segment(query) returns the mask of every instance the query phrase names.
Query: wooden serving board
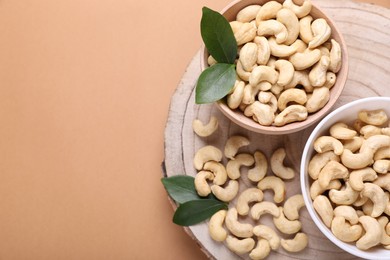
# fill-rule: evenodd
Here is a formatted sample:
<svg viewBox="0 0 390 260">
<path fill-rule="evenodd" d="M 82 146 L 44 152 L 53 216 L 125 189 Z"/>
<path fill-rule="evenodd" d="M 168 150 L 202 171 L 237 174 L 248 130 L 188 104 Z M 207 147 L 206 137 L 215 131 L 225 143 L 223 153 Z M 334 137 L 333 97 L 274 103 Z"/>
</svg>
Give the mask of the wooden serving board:
<svg viewBox="0 0 390 260">
<path fill-rule="evenodd" d="M 237 134 L 243 135 L 251 139 L 251 144 L 242 151 L 252 153 L 256 150 L 261 150 L 269 158 L 272 151 L 281 146 L 286 147 L 289 161 L 299 174 L 300 158 L 306 141 L 312 130 L 315 126 L 297 133 L 281 136 L 268 136 L 251 132 L 236 125 L 228 119 L 213 105 L 195 105 L 194 90 L 196 81 L 201 71 L 200 64 L 200 53 L 198 52 L 188 66 L 172 99 L 165 131 L 165 147 L 164 176 L 183 175 L 195 176 L 196 172 L 193 166 L 193 160 L 194 154 L 198 149 L 207 144 L 214 145 L 222 149 L 228 137 Z M 363 97 L 378 96 L 390 96 L 390 9 L 344 0 L 313 0 L 313 2 L 331 17 L 344 35 L 348 48 L 350 64 L 348 80 L 341 97 L 334 107 L 334 109 L 349 102 Z M 280 249 L 271 253 L 269 259 L 332 259 L 351 259 L 355 257 L 339 249 L 322 234 L 311 219 L 307 211 L 304 208 L 301 212 L 302 229 L 309 237 L 309 247 L 300 253 L 292 254 Z M 209 237 L 206 222 L 185 229 L 190 236 L 199 244 L 201 248 L 210 258 L 227 260 L 241 257 L 229 251 L 224 244 L 215 242 Z M 212 114 L 219 119 L 219 128 L 212 136 L 205 138 L 200 138 L 193 133 L 192 126 L 193 119 L 198 118 L 207 122 Z M 287 196 L 301 192 L 298 174 L 293 180 L 287 182 Z M 240 181 L 240 190 L 252 184 L 243 177 Z M 272 222 L 271 219 L 265 218 L 262 223 Z M 267 198 L 273 194 L 265 194 Z"/>
</svg>

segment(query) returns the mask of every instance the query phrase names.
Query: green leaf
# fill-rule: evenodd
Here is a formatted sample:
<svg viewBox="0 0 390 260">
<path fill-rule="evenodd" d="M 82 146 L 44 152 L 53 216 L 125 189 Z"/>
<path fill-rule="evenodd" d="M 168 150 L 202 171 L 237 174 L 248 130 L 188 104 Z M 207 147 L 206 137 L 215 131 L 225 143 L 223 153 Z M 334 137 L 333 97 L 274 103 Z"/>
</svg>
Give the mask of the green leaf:
<svg viewBox="0 0 390 260">
<path fill-rule="evenodd" d="M 218 200 L 210 199 L 200 199 L 198 200 L 192 200 L 180 205 L 175 212 L 173 219 L 173 222 L 178 225 L 184 226 L 188 226 L 196 224 L 201 222 L 209 218 L 218 211 L 222 209 L 227 209 L 228 205 L 224 202 Z"/>
<path fill-rule="evenodd" d="M 214 102 L 221 99 L 227 95 L 231 90 L 234 86 L 235 81 L 236 77 L 235 65 L 231 64 L 222 63 L 218 63 L 203 71 L 199 77 L 196 87 L 195 100 L 197 104 L 210 103 Z"/>
<path fill-rule="evenodd" d="M 180 175 L 176 175 L 178 176 L 173 176 L 161 179 L 162 182 L 169 195 L 179 204 L 184 203 L 191 200 L 196 200 L 200 199 L 196 191 L 194 183 L 194 178 L 190 176 Z"/>
<path fill-rule="evenodd" d="M 201 35 L 204 43 L 208 51 L 213 57 L 216 60 L 220 63 L 226 63 L 233 64 L 236 58 L 237 54 L 237 43 L 230 25 L 226 18 L 221 14 L 206 7 L 202 7 L 201 30 Z"/>
</svg>

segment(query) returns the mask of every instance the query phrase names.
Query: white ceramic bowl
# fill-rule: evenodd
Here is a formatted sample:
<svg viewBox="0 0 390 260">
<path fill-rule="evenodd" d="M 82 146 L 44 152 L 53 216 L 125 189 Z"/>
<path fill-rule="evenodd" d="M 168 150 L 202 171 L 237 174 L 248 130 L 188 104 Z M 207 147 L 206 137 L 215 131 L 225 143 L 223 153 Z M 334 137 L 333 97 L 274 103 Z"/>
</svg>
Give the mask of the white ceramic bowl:
<svg viewBox="0 0 390 260">
<path fill-rule="evenodd" d="M 345 243 L 335 237 L 331 231 L 322 221 L 314 209 L 309 189 L 311 182 L 310 177 L 307 172 L 308 165 L 310 160 L 314 154 L 313 144 L 317 137 L 325 134 L 332 124 L 341 121 L 348 124 L 354 121 L 357 117 L 358 112 L 363 109 L 367 110 L 384 109 L 389 116 L 390 114 L 390 97 L 370 97 L 357 100 L 342 106 L 332 112 L 323 119 L 316 127 L 311 134 L 305 146 L 302 157 L 301 162 L 300 176 L 302 192 L 307 209 L 311 217 L 321 232 L 337 246 L 353 255 L 367 259 L 390 259 L 390 254 L 389 250 L 377 247 L 367 251 L 363 251 L 357 248 L 354 243 Z"/>
</svg>

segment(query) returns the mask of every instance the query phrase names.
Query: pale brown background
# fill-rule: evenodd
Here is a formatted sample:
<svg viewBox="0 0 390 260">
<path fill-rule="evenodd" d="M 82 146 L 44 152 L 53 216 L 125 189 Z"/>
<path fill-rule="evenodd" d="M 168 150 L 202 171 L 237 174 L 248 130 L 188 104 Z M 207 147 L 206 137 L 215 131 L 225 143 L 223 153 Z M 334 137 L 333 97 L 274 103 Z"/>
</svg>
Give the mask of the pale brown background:
<svg viewBox="0 0 390 260">
<path fill-rule="evenodd" d="M 163 159 L 163 135 L 170 99 L 186 67 L 201 45 L 199 26 L 202 5 L 220 11 L 230 0 L 164 1 L 105 0 L 35 0 L 0 0 L 0 259 L 206 259 L 204 255 L 182 229 L 171 222 L 173 211 L 160 181 L 161 175 L 160 165 Z M 389 0 L 370 0 L 375 3 L 390 7 Z"/>
</svg>

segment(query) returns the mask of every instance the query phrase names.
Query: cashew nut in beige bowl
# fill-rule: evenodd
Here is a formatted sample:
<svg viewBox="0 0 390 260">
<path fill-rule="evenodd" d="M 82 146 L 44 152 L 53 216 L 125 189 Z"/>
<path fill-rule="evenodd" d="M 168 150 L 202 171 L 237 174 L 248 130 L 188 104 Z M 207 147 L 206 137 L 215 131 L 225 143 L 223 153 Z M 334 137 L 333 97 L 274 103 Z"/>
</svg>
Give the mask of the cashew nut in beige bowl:
<svg viewBox="0 0 390 260">
<path fill-rule="evenodd" d="M 256 121 L 251 117 L 246 116 L 243 111 L 238 108 L 232 110 L 227 103 L 227 97 L 217 102 L 216 103 L 218 108 L 231 120 L 238 125 L 254 132 L 277 135 L 292 133 L 302 130 L 317 122 L 327 114 L 338 99 L 344 87 L 347 78 L 348 70 L 348 55 L 345 42 L 340 32 L 337 28 L 334 22 L 311 1 L 312 7 L 309 15 L 315 19 L 318 18 L 323 18 L 328 24 L 331 30 L 330 38 L 326 44 L 330 45 L 330 39 L 333 39 L 339 43 L 341 51 L 341 67 L 336 74 L 337 76 L 335 83 L 330 90 L 329 100 L 322 108 L 315 112 L 304 115 L 303 117 L 295 120 L 304 120 L 283 124 L 285 125 L 280 126 L 280 119 L 277 124 L 269 125 L 262 125 Z M 235 21 L 237 14 L 241 10 L 250 5 L 260 5 L 262 6 L 271 0 L 237 0 L 232 2 L 221 11 L 228 21 Z M 202 48 L 201 69 L 203 70 L 209 66 L 208 64 L 209 54 L 204 45 Z M 294 7 L 299 8 L 305 0 L 294 0 Z M 283 4 L 285 0 L 276 0 L 276 2 Z M 271 20 L 276 21 L 274 17 L 271 16 Z M 238 66 L 242 68 L 242 64 L 239 62 Z M 288 57 L 284 57 L 280 59 L 288 59 Z M 268 83 L 270 82 L 264 81 L 260 83 Z M 293 43 L 290 47 L 298 43 Z M 256 21 L 251 20 L 255 23 L 258 19 L 255 19 Z M 240 50 L 242 45 L 238 46 Z M 248 77 L 249 73 L 250 72 L 246 72 Z M 283 47 L 287 45 L 279 45 Z M 301 41 L 301 44 L 306 44 Z M 334 75 L 331 71 L 329 73 Z"/>
<path fill-rule="evenodd" d="M 301 164 L 300 175 L 302 193 L 308 212 L 315 223 L 322 233 L 336 245 L 342 249 L 356 256 L 366 259 L 389 259 L 389 250 L 379 246 L 374 247 L 369 250 L 365 251 L 358 249 L 354 243 L 346 243 L 339 240 L 323 222 L 314 209 L 312 200 L 310 196 L 310 186 L 312 181 L 308 173 L 308 166 L 311 159 L 316 152 L 313 147 L 314 141 L 319 137 L 327 134 L 331 126 L 339 122 L 343 122 L 349 125 L 357 118 L 359 111 L 366 110 L 374 110 L 381 109 L 390 115 L 390 97 L 369 97 L 367 98 L 359 99 L 342 106 L 333 111 L 320 122 L 313 131 L 307 141 L 302 155 Z"/>
</svg>

